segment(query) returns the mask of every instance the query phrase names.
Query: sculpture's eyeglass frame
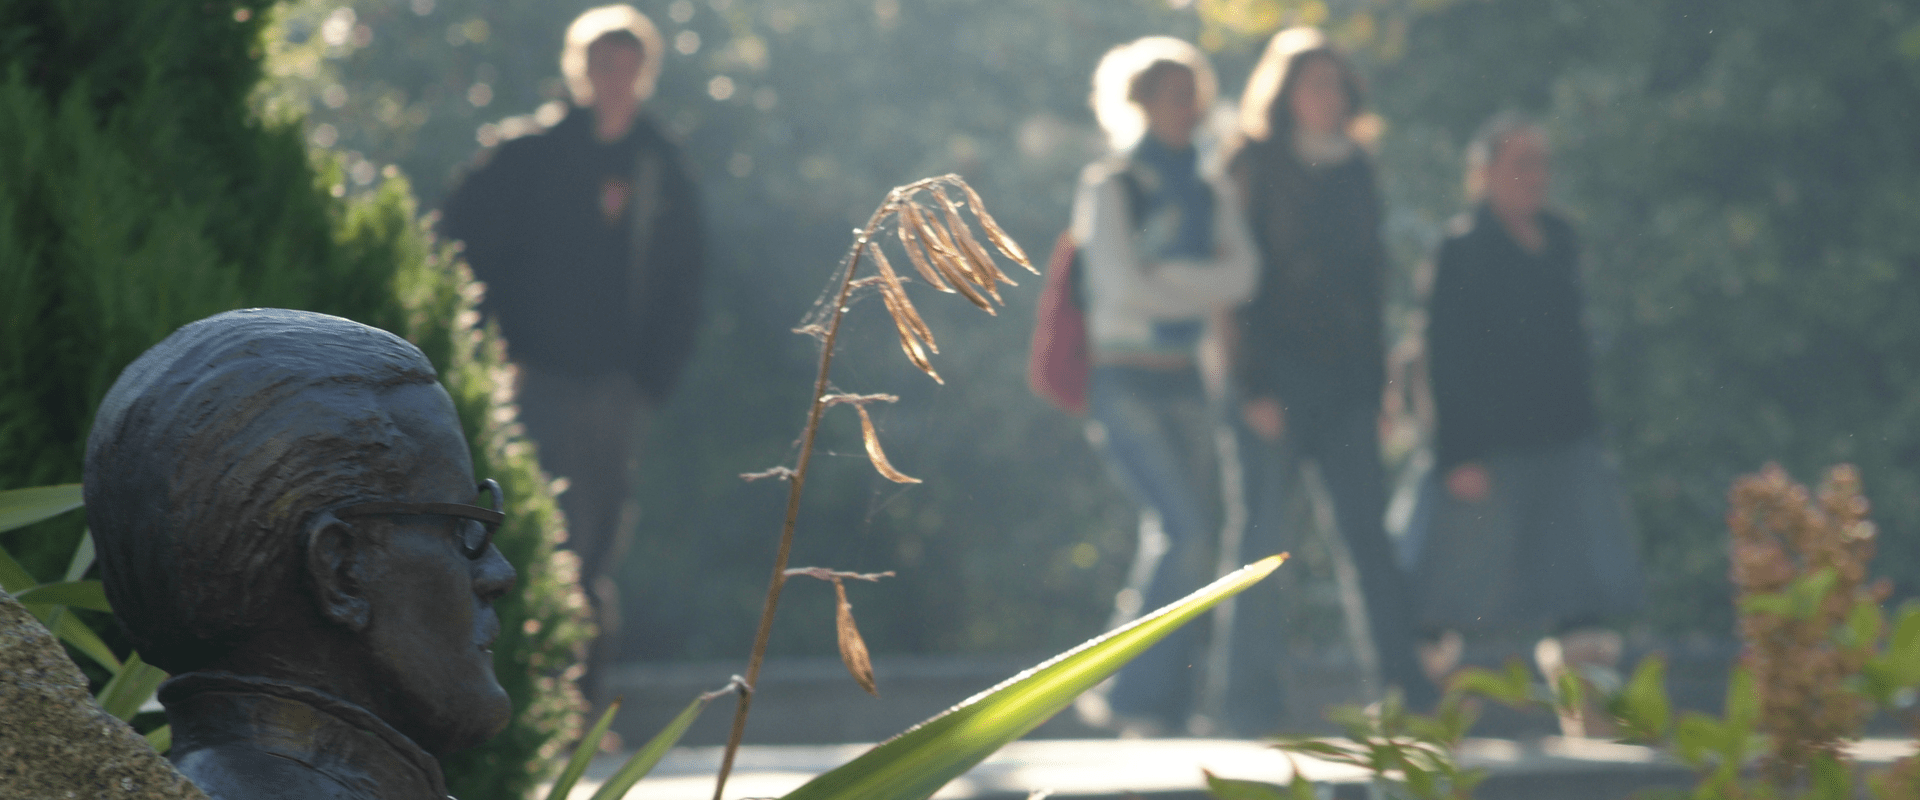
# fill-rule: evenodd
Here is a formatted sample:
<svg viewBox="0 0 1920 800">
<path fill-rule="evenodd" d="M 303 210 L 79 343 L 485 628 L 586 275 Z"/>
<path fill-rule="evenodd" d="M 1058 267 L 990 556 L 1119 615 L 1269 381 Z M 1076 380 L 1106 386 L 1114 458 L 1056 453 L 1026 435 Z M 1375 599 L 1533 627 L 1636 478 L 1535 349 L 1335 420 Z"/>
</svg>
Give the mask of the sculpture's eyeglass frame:
<svg viewBox="0 0 1920 800">
<path fill-rule="evenodd" d="M 380 501 L 353 504 L 332 510 L 335 516 L 343 519 L 370 516 L 417 515 L 444 516 L 459 518 L 468 522 L 457 527 L 456 539 L 463 555 L 471 560 L 478 560 L 484 557 L 491 545 L 493 537 L 504 520 L 504 492 L 494 479 L 484 479 L 478 484 L 477 493 L 487 495 L 491 509 L 479 505 L 452 503 L 419 503 Z"/>
</svg>

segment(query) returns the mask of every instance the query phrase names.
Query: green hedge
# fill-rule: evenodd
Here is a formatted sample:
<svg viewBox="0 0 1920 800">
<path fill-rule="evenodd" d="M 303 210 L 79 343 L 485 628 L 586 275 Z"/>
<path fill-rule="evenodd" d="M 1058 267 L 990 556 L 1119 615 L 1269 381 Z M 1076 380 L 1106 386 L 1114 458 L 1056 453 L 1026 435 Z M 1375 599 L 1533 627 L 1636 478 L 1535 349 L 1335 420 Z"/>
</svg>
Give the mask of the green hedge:
<svg viewBox="0 0 1920 800">
<path fill-rule="evenodd" d="M 519 712 L 511 728 L 488 745 L 446 761 L 450 789 L 467 800 L 522 797 L 557 763 L 554 752 L 578 731 L 580 701 L 567 678 L 589 629 L 570 556 L 555 555 L 556 507 L 512 416 L 509 374 L 497 334 L 477 328 L 476 289 L 465 269 L 421 227 L 404 180 L 389 179 L 372 195 L 341 201 L 337 166 L 311 163 L 296 120 L 261 120 L 248 101 L 260 77 L 259 31 L 267 2 L 31 0 L 0 5 L 0 488 L 78 481 L 92 410 L 125 364 L 180 325 L 232 307 L 281 306 L 335 313 L 399 333 L 419 345 L 436 364 L 462 415 L 479 473 L 499 479 L 514 506 L 497 542 L 521 573 L 515 592 L 498 605 L 503 625 L 497 669 Z M 78 520 L 52 522 L 10 533 L 3 544 L 42 578 L 57 574 L 81 529 Z"/>
</svg>

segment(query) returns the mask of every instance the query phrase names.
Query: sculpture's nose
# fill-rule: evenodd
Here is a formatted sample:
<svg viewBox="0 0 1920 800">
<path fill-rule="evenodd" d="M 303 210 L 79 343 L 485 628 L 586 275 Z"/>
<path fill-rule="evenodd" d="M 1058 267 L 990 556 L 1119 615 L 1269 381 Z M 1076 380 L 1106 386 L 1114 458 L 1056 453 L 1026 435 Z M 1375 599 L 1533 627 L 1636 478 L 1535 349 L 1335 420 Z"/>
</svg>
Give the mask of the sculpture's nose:
<svg viewBox="0 0 1920 800">
<path fill-rule="evenodd" d="M 485 603 L 492 603 L 512 588 L 517 578 L 517 573 L 514 567 L 506 560 L 497 547 L 489 546 L 487 554 L 473 563 L 473 588 L 476 596 Z"/>
</svg>

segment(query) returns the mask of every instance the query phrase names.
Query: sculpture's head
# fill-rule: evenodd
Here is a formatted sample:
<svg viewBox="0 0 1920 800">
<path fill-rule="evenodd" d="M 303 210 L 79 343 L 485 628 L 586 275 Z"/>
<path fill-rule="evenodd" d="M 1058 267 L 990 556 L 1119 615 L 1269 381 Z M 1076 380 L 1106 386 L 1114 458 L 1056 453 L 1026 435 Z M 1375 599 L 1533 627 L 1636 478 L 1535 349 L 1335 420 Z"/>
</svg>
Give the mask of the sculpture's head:
<svg viewBox="0 0 1920 800">
<path fill-rule="evenodd" d="M 225 313 L 182 327 L 124 370 L 99 409 L 86 451 L 85 498 L 109 599 L 144 659 L 172 673 L 216 669 L 301 682 L 362 705 L 430 752 L 444 754 L 480 743 L 505 726 L 512 708 L 493 672 L 491 647 L 500 626 L 491 603 L 511 587 L 516 573 L 490 541 L 500 497 L 477 491 L 470 455 L 451 401 L 422 352 L 398 336 L 345 319 L 309 312 L 253 308 Z"/>
</svg>

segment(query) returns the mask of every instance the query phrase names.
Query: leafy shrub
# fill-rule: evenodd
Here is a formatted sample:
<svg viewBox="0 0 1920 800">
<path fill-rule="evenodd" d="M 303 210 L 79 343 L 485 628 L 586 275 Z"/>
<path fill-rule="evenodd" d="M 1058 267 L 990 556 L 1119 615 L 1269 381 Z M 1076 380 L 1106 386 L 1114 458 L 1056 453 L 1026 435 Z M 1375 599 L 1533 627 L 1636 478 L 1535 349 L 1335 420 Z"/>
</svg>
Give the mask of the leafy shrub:
<svg viewBox="0 0 1920 800">
<path fill-rule="evenodd" d="M 513 725 L 491 743 L 446 761 L 452 791 L 466 798 L 521 797 L 547 773 L 558 747 L 577 732 L 580 702 L 566 675 L 588 630 L 570 556 L 556 555 L 557 517 L 550 492 L 514 422 L 502 345 L 494 332 L 477 329 L 476 288 L 463 268 L 420 227 L 404 180 L 388 180 L 378 192 L 348 202 L 336 198 L 343 179 L 336 164 L 310 162 L 297 119 L 262 119 L 248 103 L 258 81 L 263 0 L 200 3 L 39 0 L 0 6 L 0 353 L 0 487 L 76 482 L 93 410 L 123 366 L 180 325 L 232 307 L 279 306 L 333 313 L 397 332 L 420 346 L 434 363 L 460 411 L 478 472 L 500 480 L 513 506 L 496 542 L 521 572 L 515 591 L 498 604 L 503 626 L 497 671 L 518 709 Z M 81 533 L 80 521 L 59 519 L 10 533 L 4 544 L 39 581 L 58 579 Z M 120 639 L 109 625 L 100 632 L 111 643 Z"/>
</svg>

